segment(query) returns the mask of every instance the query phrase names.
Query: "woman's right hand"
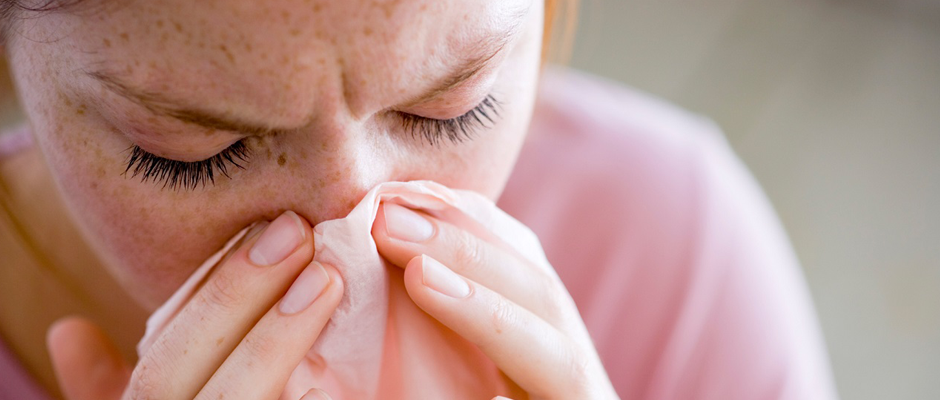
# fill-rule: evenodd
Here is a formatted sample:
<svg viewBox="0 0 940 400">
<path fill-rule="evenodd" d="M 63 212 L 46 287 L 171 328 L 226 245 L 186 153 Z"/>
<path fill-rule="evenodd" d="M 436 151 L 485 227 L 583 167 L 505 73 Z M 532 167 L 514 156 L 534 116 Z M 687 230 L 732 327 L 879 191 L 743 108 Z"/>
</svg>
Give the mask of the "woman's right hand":
<svg viewBox="0 0 940 400">
<path fill-rule="evenodd" d="M 85 319 L 70 317 L 59 321 L 49 330 L 47 343 L 63 395 L 69 400 L 157 399 L 226 398 L 277 399 L 294 369 L 312 346 L 337 306 L 343 294 L 343 283 L 336 268 L 312 261 L 314 249 L 310 224 L 292 212 L 286 212 L 270 224 L 262 223 L 254 226 L 226 256 L 133 369 L 126 365 L 115 348 L 101 330 Z M 303 398 L 325 398 L 323 391 L 313 390 Z"/>
</svg>

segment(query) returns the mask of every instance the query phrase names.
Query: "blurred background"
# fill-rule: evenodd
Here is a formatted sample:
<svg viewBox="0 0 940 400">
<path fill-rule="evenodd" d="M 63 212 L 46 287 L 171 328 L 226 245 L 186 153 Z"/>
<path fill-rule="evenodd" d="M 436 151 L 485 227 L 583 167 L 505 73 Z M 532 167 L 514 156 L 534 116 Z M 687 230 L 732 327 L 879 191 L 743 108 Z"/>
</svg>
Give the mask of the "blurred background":
<svg viewBox="0 0 940 400">
<path fill-rule="evenodd" d="M 768 194 L 789 233 L 802 264 L 821 321 L 840 395 L 843 399 L 940 399 L 940 0 L 581 0 L 581 14 L 571 66 L 623 82 L 715 120 Z"/>
</svg>

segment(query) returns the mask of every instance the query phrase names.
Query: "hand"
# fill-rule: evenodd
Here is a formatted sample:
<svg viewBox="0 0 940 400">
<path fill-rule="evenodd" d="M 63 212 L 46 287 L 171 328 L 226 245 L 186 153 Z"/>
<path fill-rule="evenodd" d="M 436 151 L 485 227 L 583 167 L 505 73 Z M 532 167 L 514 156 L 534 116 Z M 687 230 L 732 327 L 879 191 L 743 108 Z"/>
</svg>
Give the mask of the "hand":
<svg viewBox="0 0 940 400">
<path fill-rule="evenodd" d="M 372 233 L 379 251 L 389 262 L 405 269 L 404 282 L 410 297 L 425 312 L 480 348 L 503 372 L 533 398 L 550 399 L 592 399 L 617 397 L 573 301 L 554 271 L 540 267 L 498 244 L 485 241 L 461 229 L 425 214 L 391 203 L 386 203 L 379 208 Z"/>
<path fill-rule="evenodd" d="M 47 342 L 53 363 L 63 394 L 70 400 L 109 400 L 127 398 L 183 399 L 200 398 L 212 399 L 227 398 L 277 399 L 294 369 L 312 346 L 343 296 L 343 281 L 335 268 L 311 262 L 314 250 L 310 224 L 288 211 L 272 222 L 257 224 L 235 245 L 133 369 L 126 365 L 112 344 L 98 328 L 85 319 L 67 318 L 58 322 L 50 329 Z M 311 390 L 303 399 L 327 398 L 321 390 Z"/>
</svg>

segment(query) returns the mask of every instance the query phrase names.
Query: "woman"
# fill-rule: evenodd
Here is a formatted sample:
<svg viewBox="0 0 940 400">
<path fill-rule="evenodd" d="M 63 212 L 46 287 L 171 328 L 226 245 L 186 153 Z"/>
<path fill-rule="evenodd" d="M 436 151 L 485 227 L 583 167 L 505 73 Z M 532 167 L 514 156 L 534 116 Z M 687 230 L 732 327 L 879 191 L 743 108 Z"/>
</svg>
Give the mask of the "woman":
<svg viewBox="0 0 940 400">
<path fill-rule="evenodd" d="M 520 0 L 424 1 L 167 1 L 159 2 L 55 1 L 50 10 L 29 10 L 30 3 L 5 2 L 6 55 L 29 127 L 7 137 L 2 166 L 4 221 L 1 332 L 8 390 L 18 399 L 44 391 L 73 399 L 133 397 L 176 398 L 194 397 L 277 398 L 297 362 L 313 344 L 349 285 L 342 266 L 313 264 L 312 225 L 346 216 L 371 188 L 385 181 L 427 180 L 484 195 L 537 233 L 564 286 L 526 267 L 528 260 L 504 254 L 484 239 L 422 212 L 384 205 L 372 231 L 380 255 L 401 269 L 411 301 L 461 338 L 476 345 L 526 396 L 556 398 L 832 398 L 822 342 L 796 264 L 767 204 L 710 124 L 609 84 L 567 72 L 540 72 L 543 38 L 549 37 L 555 1 Z M 187 321 L 161 335 L 162 347 L 128 366 L 145 319 L 234 234 L 259 220 L 211 274 L 177 319 Z M 338 395 L 313 389 L 307 398 Z M 29 387 L 30 374 L 42 389 Z"/>
</svg>

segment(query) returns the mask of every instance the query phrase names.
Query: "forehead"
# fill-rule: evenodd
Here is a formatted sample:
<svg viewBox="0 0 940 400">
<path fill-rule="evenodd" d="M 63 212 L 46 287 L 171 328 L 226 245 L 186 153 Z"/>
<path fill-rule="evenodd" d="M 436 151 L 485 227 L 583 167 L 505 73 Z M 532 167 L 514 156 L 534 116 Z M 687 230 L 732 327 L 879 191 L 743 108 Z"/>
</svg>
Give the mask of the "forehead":
<svg viewBox="0 0 940 400">
<path fill-rule="evenodd" d="M 194 101 L 216 101 L 227 98 L 253 109 L 269 109 L 280 104 L 284 120 L 301 116 L 301 110 L 327 106 L 320 103 L 340 96 L 353 114 L 407 96 L 409 89 L 423 87 L 465 58 L 484 54 L 513 39 L 523 28 L 534 0 L 200 0 L 136 0 L 110 3 L 82 12 L 63 13 L 53 17 L 65 20 L 56 26 L 69 28 L 62 39 L 76 44 L 87 57 L 81 68 L 107 70 L 154 92 L 172 86 Z"/>
</svg>

